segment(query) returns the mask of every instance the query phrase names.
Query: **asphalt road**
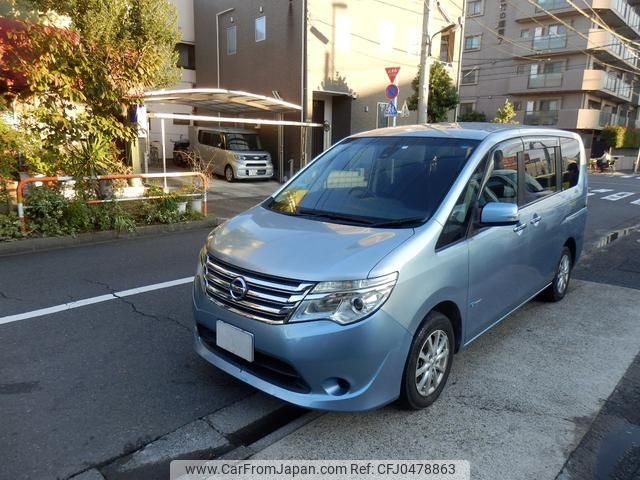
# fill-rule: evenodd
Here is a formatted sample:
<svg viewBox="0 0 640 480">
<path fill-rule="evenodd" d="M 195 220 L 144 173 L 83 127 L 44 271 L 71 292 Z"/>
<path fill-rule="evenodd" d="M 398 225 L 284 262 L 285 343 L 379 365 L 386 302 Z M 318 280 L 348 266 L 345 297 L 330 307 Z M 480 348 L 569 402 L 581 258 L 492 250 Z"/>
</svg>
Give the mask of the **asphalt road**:
<svg viewBox="0 0 640 480">
<path fill-rule="evenodd" d="M 192 421 L 251 395 L 255 391 L 203 362 L 192 352 L 191 339 L 190 284 L 184 284 L 106 301 L 63 312 L 48 314 L 0 325 L 0 478 L 62 478 L 134 451 L 145 444 Z M 207 232 L 203 230 L 0 258 L 0 319 L 69 302 L 193 276 L 196 258 Z M 595 249 L 596 242 L 610 233 L 640 224 L 640 198 L 640 178 L 592 176 L 587 238 L 588 259 L 605 259 L 614 251 L 618 258 L 625 258 L 623 238 Z M 259 195 L 246 197 L 218 195 L 210 203 L 212 211 L 227 217 L 258 202 Z M 577 276 L 640 288 L 640 282 L 633 272 L 623 275 L 624 282 L 606 277 L 608 265 L 592 262 L 590 266 L 576 269 Z M 633 192 L 617 201 L 603 198 L 619 192 Z"/>
</svg>

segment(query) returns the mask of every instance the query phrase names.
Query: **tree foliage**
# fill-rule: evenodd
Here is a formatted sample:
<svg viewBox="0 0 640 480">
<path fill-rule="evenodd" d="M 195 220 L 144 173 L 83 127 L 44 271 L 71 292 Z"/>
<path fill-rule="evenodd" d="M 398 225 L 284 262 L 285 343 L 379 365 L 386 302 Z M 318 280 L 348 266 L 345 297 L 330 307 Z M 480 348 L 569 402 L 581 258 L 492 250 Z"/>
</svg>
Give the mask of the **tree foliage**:
<svg viewBox="0 0 640 480">
<path fill-rule="evenodd" d="M 503 106 L 498 108 L 496 112 L 496 116 L 493 120 L 493 123 L 510 124 L 517 124 L 518 122 L 514 120 L 517 114 L 514 106 L 507 97 L 504 102 Z"/>
<path fill-rule="evenodd" d="M 438 62 L 432 62 L 430 69 L 430 74 L 427 116 L 429 123 L 445 121 L 447 118 L 447 112 L 454 108 L 459 103 L 459 98 L 453 81 L 442 64 Z M 407 105 L 410 110 L 417 111 L 420 85 L 420 67 L 416 76 L 411 83 L 414 93 L 407 100 Z"/>
<path fill-rule="evenodd" d="M 625 128 L 619 125 L 608 125 L 603 128 L 600 135 L 600 139 L 604 144 L 606 149 L 610 149 L 619 148 L 623 146 L 624 142 L 625 132 Z"/>
<path fill-rule="evenodd" d="M 175 65 L 177 57 L 175 46 L 179 39 L 175 7 L 165 0 L 20 0 L 22 17 L 31 18 L 36 11 L 42 23 L 24 22 L 24 28 L 12 31 L 2 59 L 12 70 L 26 79 L 27 88 L 13 93 L 25 110 L 23 128 L 36 134 L 42 141 L 42 155 L 38 166 L 43 173 L 66 173 L 74 175 L 84 175 L 123 168 L 116 156 L 116 147 L 135 137 L 137 128 L 128 120 L 128 111 L 140 102 L 144 90 L 168 86 L 177 82 L 180 72 Z M 51 27 L 51 18 L 67 20 L 68 28 Z M 89 157 L 96 160 L 86 162 Z"/>
</svg>

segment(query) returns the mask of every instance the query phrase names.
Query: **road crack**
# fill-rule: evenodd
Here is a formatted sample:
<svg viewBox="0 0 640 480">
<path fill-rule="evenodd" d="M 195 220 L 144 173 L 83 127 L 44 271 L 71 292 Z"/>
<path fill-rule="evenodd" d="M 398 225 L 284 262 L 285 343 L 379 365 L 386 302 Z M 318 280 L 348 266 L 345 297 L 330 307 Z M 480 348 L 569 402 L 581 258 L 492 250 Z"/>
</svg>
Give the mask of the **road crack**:
<svg viewBox="0 0 640 480">
<path fill-rule="evenodd" d="M 83 279 L 87 282 L 105 287 L 114 297 L 125 304 L 130 306 L 133 312 L 144 317 L 159 321 L 167 321 L 176 325 L 185 330 L 191 332 L 191 329 L 182 324 L 177 320 L 169 316 L 147 313 L 139 309 L 133 300 L 129 300 L 125 297 L 118 295 L 118 291 L 106 283 L 95 280 Z"/>
</svg>

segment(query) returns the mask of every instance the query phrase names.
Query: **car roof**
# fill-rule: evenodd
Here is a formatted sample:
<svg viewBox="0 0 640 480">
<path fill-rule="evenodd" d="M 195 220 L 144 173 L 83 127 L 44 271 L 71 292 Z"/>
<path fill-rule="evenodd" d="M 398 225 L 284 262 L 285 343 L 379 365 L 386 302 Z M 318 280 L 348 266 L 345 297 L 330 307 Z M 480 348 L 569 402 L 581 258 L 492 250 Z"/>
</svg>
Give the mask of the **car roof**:
<svg viewBox="0 0 640 480">
<path fill-rule="evenodd" d="M 509 124 L 503 124 L 484 122 L 460 122 L 456 123 L 441 123 L 414 125 L 376 129 L 352 135 L 351 138 L 355 138 L 377 136 L 418 136 L 440 138 L 455 138 L 483 140 L 492 134 L 513 131 L 514 135 L 530 134 L 551 135 L 555 135 L 562 134 L 563 136 L 576 137 L 574 133 L 551 128 L 542 128 L 538 127 Z"/>
</svg>

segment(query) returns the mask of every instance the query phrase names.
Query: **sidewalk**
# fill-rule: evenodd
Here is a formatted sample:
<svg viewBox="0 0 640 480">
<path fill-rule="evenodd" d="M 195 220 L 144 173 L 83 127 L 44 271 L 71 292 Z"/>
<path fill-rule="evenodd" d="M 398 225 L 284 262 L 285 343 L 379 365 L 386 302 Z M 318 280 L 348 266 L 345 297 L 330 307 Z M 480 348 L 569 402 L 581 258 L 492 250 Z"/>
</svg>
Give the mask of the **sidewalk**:
<svg viewBox="0 0 640 480">
<path fill-rule="evenodd" d="M 472 479 L 555 479 L 571 452 L 576 448 L 639 350 L 640 325 L 637 290 L 573 280 L 569 295 L 559 304 L 533 302 L 508 319 L 455 358 L 451 378 L 440 399 L 428 409 L 417 412 L 400 411 L 392 405 L 381 410 L 362 414 L 326 414 L 266 448 L 251 458 L 264 459 L 462 459 L 471 461 Z"/>
</svg>

